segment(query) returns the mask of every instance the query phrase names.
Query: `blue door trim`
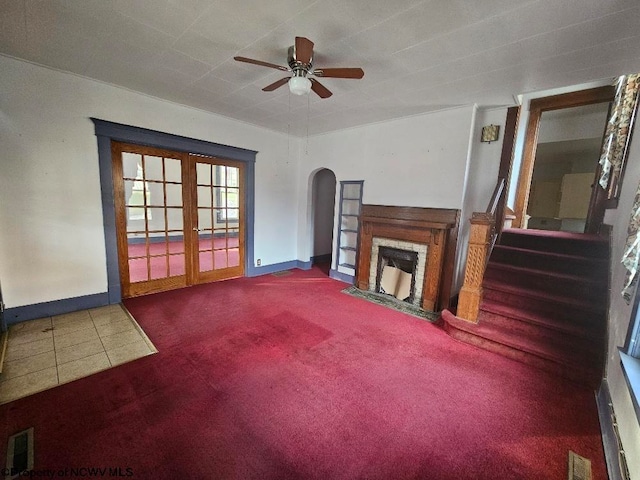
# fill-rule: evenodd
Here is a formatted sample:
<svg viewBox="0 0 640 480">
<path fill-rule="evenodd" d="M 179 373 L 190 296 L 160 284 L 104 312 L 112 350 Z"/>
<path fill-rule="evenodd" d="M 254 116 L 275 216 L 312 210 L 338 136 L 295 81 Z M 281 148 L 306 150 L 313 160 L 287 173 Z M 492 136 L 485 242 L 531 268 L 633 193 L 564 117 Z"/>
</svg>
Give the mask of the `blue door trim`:
<svg viewBox="0 0 640 480">
<path fill-rule="evenodd" d="M 121 299 L 121 290 L 117 246 L 114 196 L 112 171 L 111 142 L 117 141 L 177 151 L 211 156 L 244 162 L 245 180 L 245 275 L 253 277 L 254 253 L 255 172 L 256 151 L 240 148 L 133 126 L 92 118 L 97 138 L 102 201 L 108 284 L 108 295 L 109 303 L 119 303 Z"/>
</svg>

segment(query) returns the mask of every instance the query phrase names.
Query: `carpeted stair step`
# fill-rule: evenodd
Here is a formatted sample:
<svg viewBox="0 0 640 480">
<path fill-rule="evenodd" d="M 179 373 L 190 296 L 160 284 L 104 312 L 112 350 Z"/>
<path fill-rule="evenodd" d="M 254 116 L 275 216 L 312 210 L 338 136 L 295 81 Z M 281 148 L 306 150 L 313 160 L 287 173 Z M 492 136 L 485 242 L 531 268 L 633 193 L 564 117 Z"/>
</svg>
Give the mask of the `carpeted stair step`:
<svg viewBox="0 0 640 480">
<path fill-rule="evenodd" d="M 442 313 L 443 327 L 456 339 L 589 385 L 595 388 L 601 377 L 605 349 L 608 282 L 608 244 L 606 239 L 595 235 L 533 230 L 504 230 L 488 262 L 483 281 L 483 295 L 477 325 L 457 318 L 447 311 Z"/>
<path fill-rule="evenodd" d="M 607 239 L 596 235 L 580 234 L 565 232 L 534 230 L 507 229 L 503 231 L 501 235 L 500 244 L 508 246 L 554 253 L 567 254 L 583 256 L 594 258 L 608 258 L 609 250 Z"/>
<path fill-rule="evenodd" d="M 583 357 L 569 356 L 564 348 L 553 345 L 542 346 L 539 342 L 533 344 L 521 341 L 516 337 L 498 339 L 493 337 L 494 330 L 484 328 L 480 325 L 470 323 L 457 318 L 446 309 L 442 313 L 443 327 L 452 337 L 467 343 L 536 367 L 571 380 L 588 385 L 595 388 L 602 374 L 601 369 L 602 360 L 592 358 L 588 361 L 584 361 Z"/>
<path fill-rule="evenodd" d="M 595 258 L 563 253 L 546 252 L 542 251 L 504 245 L 495 245 L 489 261 L 491 263 L 506 264 L 519 267 L 531 267 L 552 272 L 579 275 L 587 275 L 597 277 L 607 278 L 608 274 L 608 262 L 606 258 Z"/>
<path fill-rule="evenodd" d="M 600 295 L 594 298 L 580 299 L 568 298 L 561 293 L 544 293 L 506 284 L 503 282 L 486 279 L 483 284 L 484 299 L 513 305 L 519 308 L 542 315 L 552 315 L 557 311 L 563 309 L 572 310 L 575 315 L 591 316 L 599 318 L 606 313 L 606 302 L 603 302 Z"/>
<path fill-rule="evenodd" d="M 604 340 L 602 333 L 598 334 L 586 328 L 580 328 L 572 324 L 574 328 L 569 331 L 551 328 L 547 328 L 546 324 L 533 323 L 489 312 L 481 309 L 478 318 L 478 325 L 483 328 L 494 332 L 492 338 L 504 338 L 515 336 L 527 343 L 534 343 L 539 342 L 544 345 L 553 344 L 565 347 L 574 351 L 578 351 L 587 356 L 598 355 L 602 350 Z"/>
<path fill-rule="evenodd" d="M 543 270 L 490 262 L 488 263 L 485 274 L 485 281 L 491 281 L 495 283 L 501 282 L 514 287 L 525 288 L 542 295 L 560 293 L 565 297 L 579 300 L 583 299 L 587 300 L 598 296 L 607 289 L 607 276 L 593 279 L 589 276 L 550 272 Z"/>
<path fill-rule="evenodd" d="M 556 331 L 594 342 L 599 343 L 604 338 L 605 328 L 605 317 L 590 315 L 576 315 L 573 310 L 563 309 L 551 313 L 543 314 L 527 310 L 495 300 L 484 299 L 480 306 L 480 318 L 491 317 L 493 322 L 501 322 L 506 325 L 515 323 L 520 326 L 524 324 L 531 324 L 538 327 Z"/>
<path fill-rule="evenodd" d="M 598 351 L 576 339 L 572 340 L 568 337 L 557 332 L 541 330 L 537 331 L 518 331 L 508 326 L 501 325 L 487 321 L 480 321 L 468 330 L 474 334 L 488 340 L 549 358 L 557 362 L 572 365 L 589 364 L 599 355 Z"/>
</svg>

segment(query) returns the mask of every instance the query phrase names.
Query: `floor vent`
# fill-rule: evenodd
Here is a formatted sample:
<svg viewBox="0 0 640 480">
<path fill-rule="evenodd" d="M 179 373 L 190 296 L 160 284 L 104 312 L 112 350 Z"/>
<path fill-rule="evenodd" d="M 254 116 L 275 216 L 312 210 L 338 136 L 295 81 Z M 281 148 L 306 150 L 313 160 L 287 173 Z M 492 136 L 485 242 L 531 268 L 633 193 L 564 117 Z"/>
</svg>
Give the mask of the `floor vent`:
<svg viewBox="0 0 640 480">
<path fill-rule="evenodd" d="M 272 273 L 273 276 L 279 277 L 286 276 L 292 274 L 292 271 L 290 270 L 283 270 L 285 271 L 281 271 Z"/>
<path fill-rule="evenodd" d="M 572 451 L 569 451 L 568 480 L 592 480 L 591 464 L 590 460 L 579 455 Z"/>
<path fill-rule="evenodd" d="M 8 439 L 7 458 L 6 473 L 5 480 L 20 478 L 20 473 L 23 472 L 33 470 L 34 466 L 34 442 L 33 427 L 13 435 Z"/>
</svg>

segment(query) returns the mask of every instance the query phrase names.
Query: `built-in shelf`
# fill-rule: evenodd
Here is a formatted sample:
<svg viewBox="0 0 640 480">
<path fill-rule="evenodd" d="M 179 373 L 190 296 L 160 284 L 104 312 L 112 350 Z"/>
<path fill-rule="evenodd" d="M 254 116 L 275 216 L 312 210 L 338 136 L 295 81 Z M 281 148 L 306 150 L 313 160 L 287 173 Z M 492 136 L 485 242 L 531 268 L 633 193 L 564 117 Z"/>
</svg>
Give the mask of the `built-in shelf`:
<svg viewBox="0 0 640 480">
<path fill-rule="evenodd" d="M 357 261 L 359 238 L 359 219 L 362 201 L 363 180 L 357 181 L 340 181 L 340 188 L 339 218 L 338 241 L 338 266 L 355 270 Z"/>
</svg>

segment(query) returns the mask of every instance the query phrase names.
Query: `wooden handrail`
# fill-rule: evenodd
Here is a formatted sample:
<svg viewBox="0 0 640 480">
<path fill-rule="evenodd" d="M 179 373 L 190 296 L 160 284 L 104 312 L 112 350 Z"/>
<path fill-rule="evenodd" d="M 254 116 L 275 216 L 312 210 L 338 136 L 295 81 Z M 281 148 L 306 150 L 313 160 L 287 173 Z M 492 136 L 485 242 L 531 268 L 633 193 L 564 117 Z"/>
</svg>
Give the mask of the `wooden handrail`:
<svg viewBox="0 0 640 480">
<path fill-rule="evenodd" d="M 506 181 L 504 177 L 499 177 L 495 187 L 491 198 L 487 208 L 486 212 L 494 216 L 496 212 L 498 205 L 502 197 L 502 194 L 504 190 Z"/>
<path fill-rule="evenodd" d="M 488 205 L 485 212 L 474 212 L 470 221 L 471 225 L 464 282 L 459 295 L 457 317 L 473 322 L 477 322 L 479 307 L 482 297 L 482 283 L 487 263 L 497 237 L 496 224 L 496 212 L 503 199 L 506 181 L 504 177 L 499 177 Z"/>
</svg>

